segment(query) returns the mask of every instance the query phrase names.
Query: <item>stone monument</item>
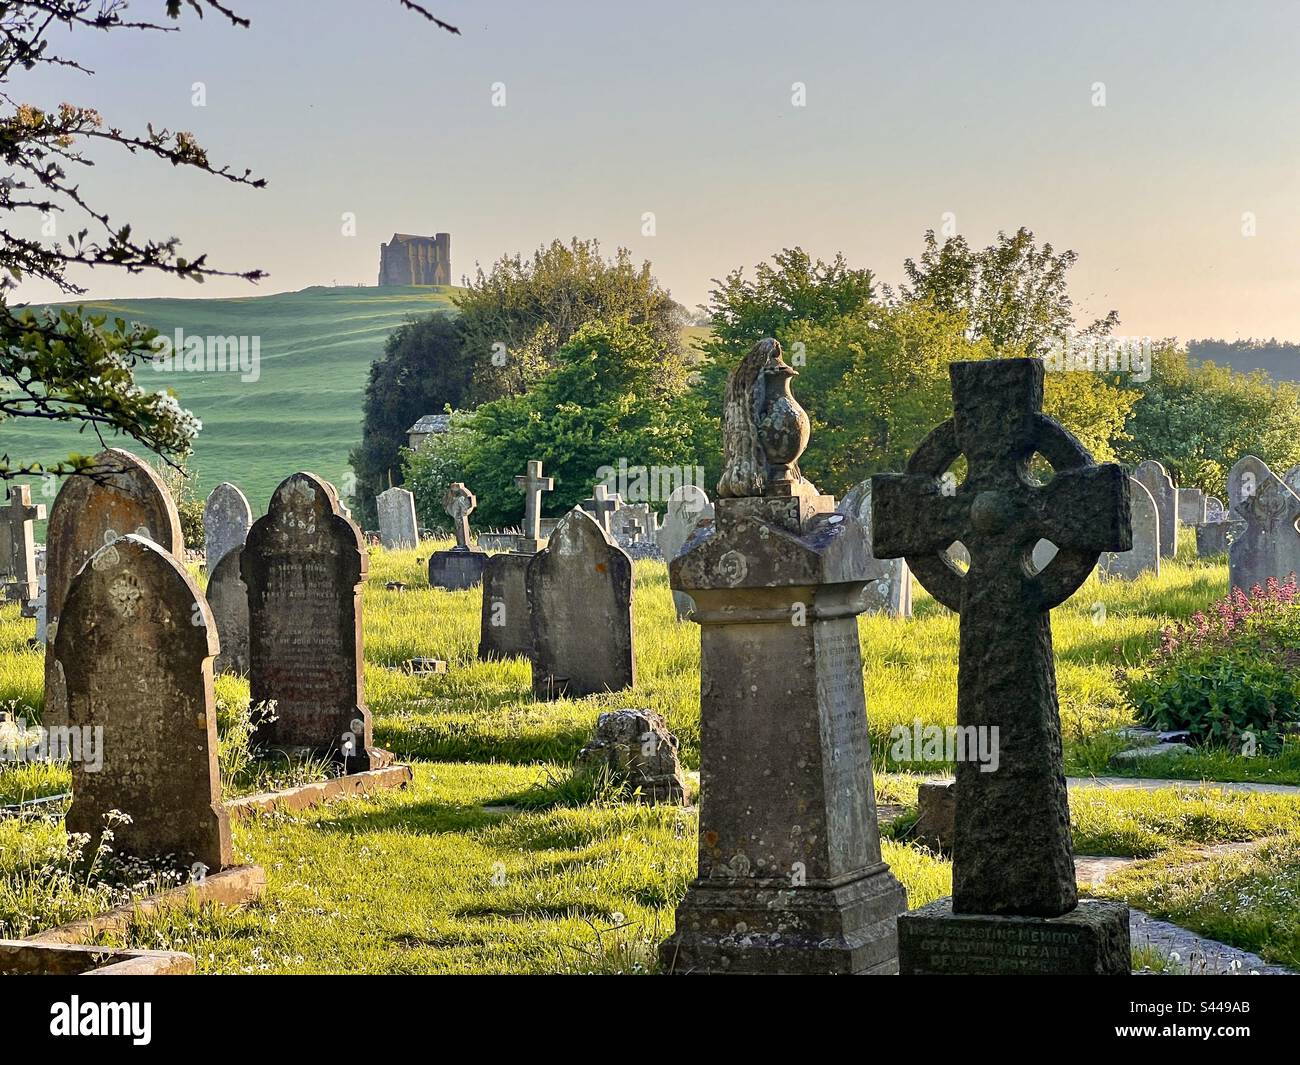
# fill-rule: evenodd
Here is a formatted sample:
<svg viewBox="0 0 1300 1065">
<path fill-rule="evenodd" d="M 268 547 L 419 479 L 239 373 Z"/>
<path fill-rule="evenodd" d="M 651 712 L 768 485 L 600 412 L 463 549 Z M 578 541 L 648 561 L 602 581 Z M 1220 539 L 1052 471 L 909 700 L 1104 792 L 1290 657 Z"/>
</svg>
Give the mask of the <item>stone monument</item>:
<svg viewBox="0 0 1300 1065">
<path fill-rule="evenodd" d="M 215 487 L 205 500 L 203 516 L 205 563 L 205 571 L 211 575 L 226 554 L 238 547 L 242 547 L 252 523 L 251 508 L 243 492 L 234 484 L 223 482 Z"/>
<path fill-rule="evenodd" d="M 469 517 L 476 507 L 476 497 L 462 482 L 455 482 L 448 487 L 442 499 L 444 510 L 452 519 L 456 545 L 453 549 L 434 552 L 430 557 L 428 565 L 429 586 L 449 590 L 462 590 L 479 586 L 482 582 L 487 554 L 471 541 Z"/>
</svg>

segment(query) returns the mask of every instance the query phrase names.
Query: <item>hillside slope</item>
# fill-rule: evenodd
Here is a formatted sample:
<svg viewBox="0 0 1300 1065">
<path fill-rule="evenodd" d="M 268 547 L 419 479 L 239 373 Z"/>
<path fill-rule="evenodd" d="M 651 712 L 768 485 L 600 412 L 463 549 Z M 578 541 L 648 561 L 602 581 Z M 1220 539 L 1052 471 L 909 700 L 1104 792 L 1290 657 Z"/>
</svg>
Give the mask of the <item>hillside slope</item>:
<svg viewBox="0 0 1300 1065">
<path fill-rule="evenodd" d="M 370 363 L 381 354 L 386 336 L 409 316 L 453 309 L 450 301 L 455 289 L 422 287 L 404 288 L 313 287 L 296 292 L 228 299 L 141 299 L 81 304 L 89 311 L 145 322 L 171 336 L 178 327 L 187 335 L 260 337 L 260 374 L 255 381 L 243 381 L 239 372 L 143 372 L 139 383 L 148 388 L 170 387 L 203 424 L 191 463 L 201 494 L 225 479 L 236 483 L 246 493 L 256 514 L 264 511 L 274 486 L 291 473 L 305 468 L 338 483 L 345 477 L 348 452 L 360 440 L 362 395 Z M 0 451 L 25 459 L 56 460 L 71 451 L 97 452 L 98 441 L 67 426 L 12 421 L 0 425 Z M 106 439 L 108 443 L 142 452 L 120 440 Z"/>
</svg>

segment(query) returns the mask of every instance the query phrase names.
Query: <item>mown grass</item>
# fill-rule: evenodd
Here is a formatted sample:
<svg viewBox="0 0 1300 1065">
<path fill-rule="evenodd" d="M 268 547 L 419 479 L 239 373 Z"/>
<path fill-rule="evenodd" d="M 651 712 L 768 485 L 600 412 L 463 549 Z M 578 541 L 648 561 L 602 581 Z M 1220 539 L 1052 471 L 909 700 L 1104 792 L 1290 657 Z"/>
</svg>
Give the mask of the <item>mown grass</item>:
<svg viewBox="0 0 1300 1065">
<path fill-rule="evenodd" d="M 661 711 L 679 737 L 685 766 L 698 768 L 698 629 L 675 621 L 663 565 L 646 561 L 635 564 L 637 684 L 632 690 L 581 700 L 535 701 L 525 661 L 477 662 L 480 594 L 429 589 L 422 563 L 440 543 L 408 551 L 374 551 L 364 596 L 367 699 L 374 714 L 376 741 L 416 764 L 416 781 L 408 791 L 340 802 L 295 816 L 274 815 L 235 827 L 236 858 L 265 866 L 270 886 L 264 902 L 241 913 L 194 911 L 139 923 L 121 941 L 194 952 L 204 972 L 639 972 L 655 970 L 654 947 L 671 929 L 673 908 L 694 868 L 696 817 L 692 811 L 622 805 L 572 777 L 569 768 L 601 709 L 645 705 Z M 1053 616 L 1067 759 L 1089 772 L 1106 750 L 1105 730 L 1130 721 L 1113 674 L 1117 665 L 1138 665 L 1166 623 L 1211 603 L 1227 582 L 1223 565 L 1168 563 L 1160 581 L 1090 582 Z M 946 763 L 899 764 L 890 755 L 891 727 L 954 722 L 957 618 L 920 593 L 912 622 L 863 617 L 861 630 L 878 803 L 913 805 L 920 778 L 952 771 Z M 1244 840 L 1300 828 L 1297 804 L 1288 797 L 1182 794 L 1171 790 L 1073 792 L 1075 846 L 1083 853 L 1170 855 L 1191 844 Z M 42 895 L 32 887 L 61 860 L 67 844 L 57 821 L 0 821 L 0 935 L 24 934 L 104 906 L 113 892 L 60 879 Z M 8 606 L 0 608 L 0 697 L 34 718 L 41 707 L 42 655 L 25 644 L 32 626 Z M 916 907 L 948 893 L 950 863 L 902 842 L 886 839 L 884 853 Z M 0 770 L 0 800 L 62 789 L 59 766 Z M 248 697 L 246 680 L 223 676 L 216 685 L 223 716 L 237 718 Z M 448 659 L 447 674 L 408 675 L 401 664 L 416 656 Z M 1280 780 L 1298 772 L 1287 760 L 1235 759 Z M 227 795 L 260 782 L 249 776 L 226 781 Z M 227 769 L 242 755 L 236 744 L 221 757 Z M 395 579 L 408 585 L 403 592 L 384 588 Z M 1231 780 L 1232 763 L 1214 766 Z"/>
</svg>

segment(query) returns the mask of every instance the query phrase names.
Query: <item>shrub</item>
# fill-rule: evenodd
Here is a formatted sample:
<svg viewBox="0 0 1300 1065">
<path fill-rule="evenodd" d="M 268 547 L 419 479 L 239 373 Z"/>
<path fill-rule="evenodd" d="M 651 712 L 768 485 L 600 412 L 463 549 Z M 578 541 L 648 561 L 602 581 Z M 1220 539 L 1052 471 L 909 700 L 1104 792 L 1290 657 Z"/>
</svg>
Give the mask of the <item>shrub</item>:
<svg viewBox="0 0 1300 1065">
<path fill-rule="evenodd" d="M 1248 595 L 1239 589 L 1216 603 L 1211 612 L 1194 614 L 1190 620 L 1162 629 L 1160 645 L 1144 671 L 1123 674 L 1121 680 L 1140 721 L 1163 730 L 1187 730 L 1200 744 L 1225 746 L 1250 753 L 1251 736 L 1256 749 L 1271 754 L 1280 751 L 1286 731 L 1300 720 L 1300 612 L 1294 574 L 1285 584 L 1272 577 L 1264 587 L 1256 585 Z"/>
</svg>

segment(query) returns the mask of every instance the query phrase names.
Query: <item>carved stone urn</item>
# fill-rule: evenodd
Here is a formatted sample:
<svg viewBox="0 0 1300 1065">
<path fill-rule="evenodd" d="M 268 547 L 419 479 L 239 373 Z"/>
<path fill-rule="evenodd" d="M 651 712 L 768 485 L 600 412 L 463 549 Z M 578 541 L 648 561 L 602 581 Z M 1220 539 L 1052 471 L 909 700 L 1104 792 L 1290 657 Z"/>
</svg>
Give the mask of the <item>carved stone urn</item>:
<svg viewBox="0 0 1300 1065">
<path fill-rule="evenodd" d="M 791 380 L 798 372 L 782 361 L 779 355 L 764 370 L 764 402 L 758 418 L 759 440 L 770 468 L 766 495 L 789 495 L 792 485 L 801 478 L 795 464 L 806 448 L 810 437 L 809 417 L 791 393 Z"/>
</svg>

